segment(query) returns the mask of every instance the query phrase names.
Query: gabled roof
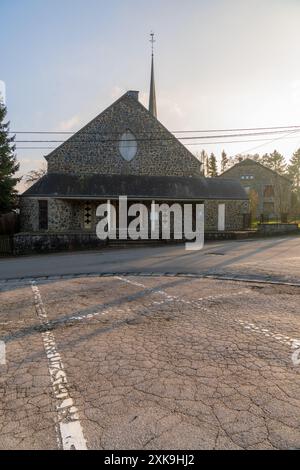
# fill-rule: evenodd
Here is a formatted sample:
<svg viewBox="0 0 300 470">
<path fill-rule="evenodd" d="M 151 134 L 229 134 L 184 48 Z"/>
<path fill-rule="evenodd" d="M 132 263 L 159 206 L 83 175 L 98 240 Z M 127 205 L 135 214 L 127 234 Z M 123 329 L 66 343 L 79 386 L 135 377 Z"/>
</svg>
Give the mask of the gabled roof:
<svg viewBox="0 0 300 470">
<path fill-rule="evenodd" d="M 119 175 L 87 175 L 81 178 L 79 175 L 59 174 L 47 174 L 38 181 L 26 191 L 23 193 L 22 197 L 45 197 L 68 198 L 77 198 L 88 199 L 95 198 L 102 199 L 117 198 L 120 196 L 126 196 L 132 199 L 143 199 L 188 200 L 211 199 L 247 200 L 248 197 L 244 189 L 237 180 L 199 177 L 147 176 Z"/>
<path fill-rule="evenodd" d="M 240 162 L 237 163 L 219 175 L 219 177 L 223 176 L 225 174 L 230 171 L 234 168 L 238 166 L 246 165 L 255 164 L 270 172 L 271 172 L 277 176 L 283 178 L 292 184 L 291 180 L 286 176 L 285 175 L 281 175 L 277 172 L 269 168 L 257 161 L 249 158 L 246 158 Z"/>
<path fill-rule="evenodd" d="M 45 157 L 49 164 L 49 171 L 54 172 L 76 173 L 76 167 L 80 173 L 122 174 L 125 170 L 126 174 L 147 174 L 147 165 L 151 156 L 152 170 L 154 174 L 163 173 L 163 165 L 167 166 L 166 174 L 173 175 L 180 174 L 188 176 L 199 174 L 201 164 L 197 158 L 144 107 L 137 99 L 138 92 L 129 91 L 122 96 L 71 137 Z M 138 149 L 136 157 L 130 161 L 124 161 L 119 154 L 118 145 L 121 136 L 128 130 L 133 134 L 137 141 Z M 86 161 L 91 171 L 86 170 Z"/>
</svg>

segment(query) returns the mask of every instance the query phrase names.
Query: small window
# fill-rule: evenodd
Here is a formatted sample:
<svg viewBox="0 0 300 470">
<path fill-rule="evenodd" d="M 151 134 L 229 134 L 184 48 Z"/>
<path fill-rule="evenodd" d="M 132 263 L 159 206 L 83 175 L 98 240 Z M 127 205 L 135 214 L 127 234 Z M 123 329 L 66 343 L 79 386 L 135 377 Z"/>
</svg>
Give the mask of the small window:
<svg viewBox="0 0 300 470">
<path fill-rule="evenodd" d="M 40 200 L 39 203 L 39 229 L 42 230 L 47 230 L 48 228 L 48 201 L 46 200 Z"/>
<path fill-rule="evenodd" d="M 253 180 L 254 178 L 254 176 L 252 175 L 242 175 L 241 178 L 243 180 Z"/>
</svg>

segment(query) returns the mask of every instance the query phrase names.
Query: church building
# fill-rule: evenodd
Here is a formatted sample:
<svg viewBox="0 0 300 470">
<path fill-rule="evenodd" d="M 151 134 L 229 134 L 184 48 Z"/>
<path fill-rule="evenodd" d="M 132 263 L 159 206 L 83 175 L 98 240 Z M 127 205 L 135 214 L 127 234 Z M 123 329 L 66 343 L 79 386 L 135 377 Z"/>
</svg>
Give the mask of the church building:
<svg viewBox="0 0 300 470">
<path fill-rule="evenodd" d="M 205 212 L 205 231 L 232 231 L 244 229 L 245 215 L 249 212 L 248 196 L 240 183 L 234 179 L 208 178 L 202 176 L 200 161 L 171 133 L 158 121 L 155 88 L 153 58 L 152 52 L 152 59 L 149 110 L 139 102 L 139 91 L 128 91 L 65 142 L 45 157 L 48 165 L 46 174 L 20 196 L 21 233 L 31 235 L 31 240 L 38 235 L 40 245 L 51 236 L 55 235 L 57 244 L 63 235 L 64 241 L 77 239 L 84 245 L 88 235 L 96 240 L 96 228 L 97 222 L 96 209 L 98 205 L 109 200 L 115 204 L 117 210 L 119 196 L 127 196 L 129 203 L 143 202 L 148 207 L 154 201 L 158 204 L 164 203 L 203 203 Z"/>
</svg>

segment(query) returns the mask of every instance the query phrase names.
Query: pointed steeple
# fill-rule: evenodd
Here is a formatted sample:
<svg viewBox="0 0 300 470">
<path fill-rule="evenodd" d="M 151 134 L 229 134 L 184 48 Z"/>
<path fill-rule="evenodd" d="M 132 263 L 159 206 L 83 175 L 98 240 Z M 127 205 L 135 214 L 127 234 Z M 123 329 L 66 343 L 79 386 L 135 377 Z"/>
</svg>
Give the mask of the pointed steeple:
<svg viewBox="0 0 300 470">
<path fill-rule="evenodd" d="M 154 35 L 153 31 L 150 35 L 151 37 L 150 41 L 152 45 L 152 50 L 151 71 L 150 91 L 149 100 L 149 112 L 155 117 L 157 117 L 156 96 L 155 88 L 154 69 L 154 58 L 153 49 L 155 40 L 154 39 Z"/>
</svg>

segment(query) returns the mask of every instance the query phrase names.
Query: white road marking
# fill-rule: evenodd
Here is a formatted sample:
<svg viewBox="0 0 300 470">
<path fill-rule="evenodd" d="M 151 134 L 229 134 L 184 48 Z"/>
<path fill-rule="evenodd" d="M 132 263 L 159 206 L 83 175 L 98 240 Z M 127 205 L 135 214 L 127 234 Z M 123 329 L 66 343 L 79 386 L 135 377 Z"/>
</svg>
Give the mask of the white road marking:
<svg viewBox="0 0 300 470">
<path fill-rule="evenodd" d="M 297 347 L 298 349 L 292 353 L 292 360 L 294 365 L 300 365 L 300 340 L 278 333 L 273 333 L 268 329 L 257 326 L 251 322 L 245 321 L 235 318 L 231 319 L 236 323 L 238 323 L 245 329 L 254 333 L 258 333 L 275 340 L 294 349 Z M 203 297 L 198 299 L 198 301 L 212 300 L 223 297 L 229 297 L 241 295 L 251 291 L 248 289 L 244 289 L 234 293 L 222 294 L 213 296 Z M 197 301 L 188 301 L 179 297 L 171 296 L 164 291 L 159 290 L 155 292 L 166 297 L 166 298 L 170 300 L 182 302 L 188 304 L 193 304 L 197 307 Z M 140 283 L 135 282 L 125 278 L 118 276 L 117 279 L 130 284 L 140 287 L 146 288 L 146 286 Z M 209 310 L 204 307 L 202 305 L 202 310 Z"/>
<path fill-rule="evenodd" d="M 51 380 L 54 395 L 57 402 L 56 406 L 58 413 L 58 422 L 56 428 L 58 435 L 58 444 L 65 450 L 86 450 L 87 447 L 80 421 L 78 411 L 74 404 L 74 402 L 69 393 L 67 377 L 65 369 L 60 355 L 57 349 L 56 343 L 54 335 L 51 331 L 46 331 L 41 333 L 46 354 L 48 361 L 48 368 Z M 40 293 L 39 289 L 35 281 L 31 281 L 31 287 L 33 292 L 36 311 L 40 322 L 45 326 L 49 325 L 48 317 Z"/>
<path fill-rule="evenodd" d="M 4 341 L 0 341 L 0 365 L 5 365 L 6 363 L 6 346 Z"/>
<path fill-rule="evenodd" d="M 202 297 L 198 299 L 199 301 L 208 300 L 216 300 L 220 298 L 224 298 L 238 296 L 245 294 L 250 292 L 250 290 L 245 288 L 239 291 L 215 295 L 208 296 L 206 297 Z"/>
<path fill-rule="evenodd" d="M 258 333 L 277 341 L 292 348 L 293 349 L 298 348 L 292 353 L 291 358 L 294 366 L 300 365 L 300 340 L 278 333 L 274 333 L 267 329 L 258 327 L 253 324 L 246 321 L 238 320 L 234 320 L 239 323 L 246 329 L 251 331 L 254 333 Z"/>
<path fill-rule="evenodd" d="M 239 296 L 252 291 L 246 288 L 235 292 L 213 295 L 199 298 L 199 299 L 190 301 L 173 295 L 170 295 L 166 292 L 162 290 L 156 290 L 152 293 L 162 295 L 166 300 L 152 302 L 153 305 L 160 305 L 169 302 L 180 302 L 189 305 L 193 305 L 205 311 L 209 310 L 201 304 L 204 301 L 208 301 L 226 297 Z M 298 342 L 299 340 L 277 333 L 273 333 L 268 329 L 257 326 L 254 323 L 233 318 L 232 321 L 241 325 L 244 329 L 252 331 L 254 333 L 262 334 L 266 337 L 273 339 L 275 339 L 281 343 L 291 347 L 294 342 Z M 90 319 L 100 315 L 111 313 L 112 309 L 108 307 L 108 309 L 101 311 L 69 317 L 68 321 L 73 321 L 71 320 L 80 321 L 86 319 Z M 147 285 L 119 276 L 115 276 L 114 278 L 126 283 L 146 289 Z M 294 363 L 299 360 L 297 355 L 297 361 L 295 361 L 296 351 L 293 353 Z M 121 313 L 125 313 L 122 310 Z M 298 350 L 297 353 L 299 355 Z"/>
<path fill-rule="evenodd" d="M 283 335 L 279 333 L 274 333 L 267 329 L 256 326 L 254 324 L 247 321 L 237 319 L 234 321 L 236 321 L 245 329 L 250 330 L 255 333 L 261 334 L 267 337 L 271 337 L 272 338 L 283 344 L 286 344 L 290 346 L 297 340 L 288 336 Z"/>
</svg>

